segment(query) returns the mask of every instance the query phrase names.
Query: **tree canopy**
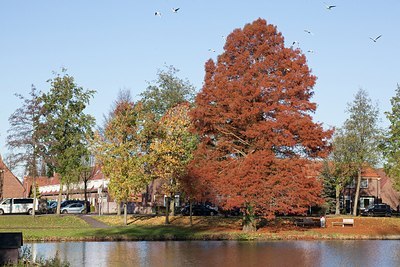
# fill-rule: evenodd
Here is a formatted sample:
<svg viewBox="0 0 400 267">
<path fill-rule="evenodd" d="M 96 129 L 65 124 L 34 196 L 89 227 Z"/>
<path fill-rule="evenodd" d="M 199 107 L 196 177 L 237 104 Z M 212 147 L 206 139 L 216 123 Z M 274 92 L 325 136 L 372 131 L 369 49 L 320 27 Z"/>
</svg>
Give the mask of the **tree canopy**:
<svg viewBox="0 0 400 267">
<path fill-rule="evenodd" d="M 331 131 L 325 131 L 320 123 L 313 123 L 311 114 L 315 112 L 316 104 L 310 101 L 316 77 L 311 74 L 304 55 L 297 49 L 285 48 L 283 35 L 273 26 L 261 18 L 246 26 L 242 29 L 236 29 L 228 36 L 223 52 L 215 63 L 211 58 L 205 65 L 206 74 L 203 88 L 196 97 L 195 108 L 191 114 L 195 128 L 202 141 L 195 154 L 198 177 L 203 177 L 203 183 L 208 183 L 216 199 L 226 208 L 236 207 L 251 207 L 256 213 L 269 217 L 278 212 L 302 213 L 311 203 L 320 203 L 321 183 L 314 177 L 307 175 L 304 167 L 309 160 L 325 157 L 330 149 L 327 141 L 331 135 Z"/>
<path fill-rule="evenodd" d="M 163 183 L 162 186 L 163 193 L 170 197 L 175 194 L 173 193 L 182 192 L 182 186 L 187 184 L 181 181 L 187 177 L 187 167 L 193 156 L 193 152 L 197 144 L 197 138 L 194 134 L 190 132 L 191 124 L 191 120 L 189 116 L 189 112 L 190 108 L 188 103 L 183 103 L 172 108 L 167 111 L 158 124 L 159 133 L 157 138 L 154 139 L 150 147 L 150 152 L 148 155 L 148 161 L 152 170 L 151 173 L 154 178 L 161 178 Z M 169 223 L 167 216 L 166 223 Z"/>
<path fill-rule="evenodd" d="M 386 161 L 385 165 L 385 169 L 391 178 L 394 179 L 396 188 L 400 190 L 400 86 L 397 84 L 396 95 L 390 100 L 392 107 L 391 111 L 385 113 L 387 118 L 390 122 L 388 131 L 387 136 L 384 143 L 383 150 Z"/>
<path fill-rule="evenodd" d="M 191 103 L 193 101 L 195 89 L 193 85 L 187 80 L 183 80 L 176 75 L 180 71 L 172 66 L 168 66 L 167 70 L 159 70 L 157 74 L 157 78 L 154 82 L 150 83 L 144 92 L 140 94 L 143 105 L 146 112 L 151 113 L 155 115 L 156 120 L 160 119 L 168 110 L 178 104 L 187 102 Z"/>
<path fill-rule="evenodd" d="M 124 214 L 126 223 L 126 204 L 129 200 L 142 192 L 147 184 L 148 180 L 144 172 L 144 164 L 141 146 L 140 129 L 141 131 L 140 115 L 142 107 L 140 103 L 135 104 L 131 99 L 129 92 L 125 91 L 120 93 L 116 102 L 105 123 L 104 128 L 101 133 L 98 133 L 95 142 L 94 150 L 97 158 L 101 163 L 103 172 L 110 180 L 108 187 L 110 195 L 119 203 L 125 202 Z"/>
<path fill-rule="evenodd" d="M 39 191 L 36 185 L 36 177 L 38 174 L 38 165 L 41 158 L 40 153 L 41 144 L 40 139 L 41 134 L 39 125 L 42 108 L 42 103 L 39 96 L 40 94 L 34 86 L 32 86 L 28 97 L 18 94 L 15 95 L 24 102 L 21 107 L 17 108 L 13 114 L 9 118 L 11 128 L 8 130 L 7 143 L 8 147 L 13 151 L 13 154 L 8 156 L 13 158 L 13 161 L 25 167 L 25 173 L 33 178 L 32 188 L 27 188 L 28 192 L 30 189 L 34 200 L 34 205 L 36 205 L 36 198 L 40 195 L 36 193 Z M 32 210 L 32 215 L 35 216 L 35 209 Z"/>
<path fill-rule="evenodd" d="M 68 75 L 64 69 L 62 75 L 58 74 L 52 79 L 48 80 L 51 86 L 50 91 L 41 95 L 40 100 L 43 104 L 40 119 L 40 129 L 41 133 L 40 140 L 43 145 L 43 152 L 49 165 L 54 171 L 60 175 L 60 192 L 57 210 L 58 215 L 59 214 L 61 198 L 61 194 L 63 190 L 63 184 L 68 184 L 72 182 L 76 182 L 79 178 L 76 174 L 75 170 L 81 167 L 82 162 L 82 158 L 88 155 L 88 138 L 92 133 L 92 129 L 95 121 L 93 117 L 84 112 L 95 92 L 92 90 L 85 90 L 76 84 L 73 77 Z"/>
<path fill-rule="evenodd" d="M 346 146 L 349 153 L 349 158 L 348 159 L 355 173 L 357 173 L 356 190 L 353 206 L 353 215 L 357 215 L 361 178 L 362 168 L 366 166 L 374 166 L 379 162 L 380 156 L 379 146 L 381 143 L 382 133 L 378 126 L 379 112 L 378 108 L 373 104 L 366 91 L 362 89 L 359 89 L 352 103 L 349 103 L 347 111 L 349 115 L 342 128 L 346 140 Z"/>
</svg>

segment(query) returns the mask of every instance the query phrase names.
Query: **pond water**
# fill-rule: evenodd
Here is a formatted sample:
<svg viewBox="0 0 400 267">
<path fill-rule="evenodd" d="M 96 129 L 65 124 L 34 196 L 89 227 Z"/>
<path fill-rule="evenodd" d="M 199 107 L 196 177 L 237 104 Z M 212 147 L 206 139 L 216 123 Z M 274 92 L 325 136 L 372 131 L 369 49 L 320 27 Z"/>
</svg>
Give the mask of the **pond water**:
<svg viewBox="0 0 400 267">
<path fill-rule="evenodd" d="M 164 241 L 118 242 L 69 242 L 47 243 L 30 243 L 23 245 L 29 248 L 34 256 L 47 258 L 54 257 L 57 250 L 61 259 L 67 259 L 72 266 L 172 266 L 204 266 L 211 267 L 216 266 L 220 267 L 251 266 L 379 266 L 383 267 L 390 266 L 400 266 L 400 241 L 394 240 L 361 240 L 356 241 L 279 241 L 257 242 L 225 241 Z"/>
</svg>

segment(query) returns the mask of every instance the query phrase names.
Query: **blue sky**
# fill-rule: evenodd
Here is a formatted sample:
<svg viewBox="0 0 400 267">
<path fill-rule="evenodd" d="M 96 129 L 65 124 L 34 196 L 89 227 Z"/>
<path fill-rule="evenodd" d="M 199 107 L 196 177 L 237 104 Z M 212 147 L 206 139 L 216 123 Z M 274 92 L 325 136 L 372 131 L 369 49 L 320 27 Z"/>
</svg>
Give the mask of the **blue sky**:
<svg viewBox="0 0 400 267">
<path fill-rule="evenodd" d="M 180 69 L 179 76 L 188 79 L 199 91 L 204 77 L 204 64 L 208 58 L 215 58 L 223 51 L 224 39 L 233 29 L 242 27 L 260 17 L 277 26 L 282 33 L 288 47 L 294 41 L 299 41 L 301 50 L 306 54 L 309 66 L 318 78 L 313 99 L 318 105 L 314 120 L 322 123 L 326 126 L 340 126 L 347 117 L 345 110 L 359 88 L 365 89 L 373 100 L 378 102 L 381 113 L 390 109 L 390 98 L 395 95 L 396 84 L 400 82 L 399 69 L 400 55 L 398 51 L 400 18 L 400 0 L 375 1 L 369 0 L 355 0 L 319 1 L 315 0 L 287 1 L 185 0 L 131 0 L 127 1 L 93 0 L 40 0 L 34 1 L 0 0 L 0 155 L 7 154 L 5 139 L 9 127 L 8 118 L 21 103 L 13 94 L 18 93 L 27 95 L 32 84 L 42 91 L 50 90 L 46 80 L 53 77 L 53 72 L 65 67 L 81 87 L 98 91 L 87 110 L 101 123 L 103 115 L 107 113 L 120 89 L 130 89 L 134 97 L 146 89 L 147 82 L 156 79 L 157 70 L 168 64 Z M 368 38 L 383 35 L 375 44 Z M 325 7 L 325 3 L 338 6 L 329 11 Z M 176 14 L 170 10 L 174 7 L 181 8 Z M 154 11 L 161 11 L 161 17 L 155 16 Z M 388 125 L 382 114 L 382 125 Z M 313 35 L 307 34 L 304 29 L 312 31 Z M 210 47 L 217 52 L 209 52 Z"/>
</svg>

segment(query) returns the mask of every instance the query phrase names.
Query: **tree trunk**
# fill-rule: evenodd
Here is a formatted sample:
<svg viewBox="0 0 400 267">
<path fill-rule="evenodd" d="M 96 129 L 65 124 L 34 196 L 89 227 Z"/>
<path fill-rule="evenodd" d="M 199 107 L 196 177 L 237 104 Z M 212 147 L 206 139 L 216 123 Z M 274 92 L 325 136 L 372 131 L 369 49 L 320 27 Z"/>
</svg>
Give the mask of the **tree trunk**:
<svg viewBox="0 0 400 267">
<path fill-rule="evenodd" d="M 358 208 L 358 202 L 360 193 L 361 175 L 361 167 L 359 167 L 357 174 L 356 192 L 355 194 L 353 210 L 353 216 L 357 216 Z"/>
<path fill-rule="evenodd" d="M 66 200 L 69 200 L 69 186 L 71 185 L 67 184 L 66 189 Z"/>
<path fill-rule="evenodd" d="M 35 217 L 35 213 L 37 200 L 36 197 L 37 199 L 36 192 L 36 176 L 34 173 L 33 178 L 33 186 L 32 184 L 33 190 L 33 203 L 32 216 Z"/>
<path fill-rule="evenodd" d="M 167 204 L 166 202 L 166 209 L 165 220 L 165 224 L 170 224 L 169 217 L 169 213 L 170 199 L 168 196 L 166 199 Z"/>
<path fill-rule="evenodd" d="M 256 229 L 256 224 L 255 219 L 254 210 L 252 206 L 248 204 L 245 209 L 243 220 L 243 226 L 242 231 L 247 232 L 254 232 L 258 229 Z"/>
<path fill-rule="evenodd" d="M 193 201 L 189 200 L 189 207 L 190 221 L 190 226 L 192 227 L 193 226 L 192 213 L 192 202 Z"/>
<path fill-rule="evenodd" d="M 60 215 L 61 208 L 62 194 L 63 189 L 63 185 L 60 181 L 60 186 L 57 205 L 57 210 L 56 214 L 59 215 Z"/>
<path fill-rule="evenodd" d="M 88 203 L 87 196 L 87 181 L 88 183 L 87 179 L 85 179 L 84 184 L 84 198 L 86 210 L 85 212 L 86 214 L 89 213 L 90 209 L 90 204 L 88 208 L 87 201 Z"/>
<path fill-rule="evenodd" d="M 175 216 L 175 199 L 172 193 L 170 199 L 170 205 L 169 203 L 170 207 L 170 214 L 171 216 Z"/>
<path fill-rule="evenodd" d="M 335 214 L 338 215 L 340 214 L 340 190 L 341 188 L 338 184 L 336 187 L 335 198 L 336 202 L 335 207 Z"/>
<path fill-rule="evenodd" d="M 123 207 L 124 205 L 124 225 L 127 225 L 127 204 L 125 201 Z"/>
<path fill-rule="evenodd" d="M 119 201 L 117 201 L 117 216 L 120 216 L 121 214 L 121 202 Z"/>
</svg>

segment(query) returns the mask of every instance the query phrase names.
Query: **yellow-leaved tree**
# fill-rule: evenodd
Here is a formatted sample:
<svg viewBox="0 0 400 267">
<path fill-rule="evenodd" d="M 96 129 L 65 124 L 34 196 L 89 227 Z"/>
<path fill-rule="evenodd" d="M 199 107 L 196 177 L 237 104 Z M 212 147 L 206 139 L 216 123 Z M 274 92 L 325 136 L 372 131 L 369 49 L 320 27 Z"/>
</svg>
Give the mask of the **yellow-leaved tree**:
<svg viewBox="0 0 400 267">
<path fill-rule="evenodd" d="M 191 124 L 191 120 L 189 114 L 190 107 L 188 103 L 183 103 L 171 108 L 170 108 L 158 123 L 158 135 L 153 141 L 150 146 L 150 152 L 148 156 L 148 162 L 152 167 L 152 171 L 151 175 L 162 180 L 162 189 L 164 194 L 167 195 L 167 204 L 166 219 L 165 223 L 169 224 L 170 209 L 174 215 L 174 203 L 171 203 L 171 199 L 176 193 L 181 191 L 181 180 L 187 175 L 187 167 L 192 158 L 192 153 L 196 147 L 197 143 L 197 138 L 194 134 L 190 132 Z"/>
<path fill-rule="evenodd" d="M 140 103 L 134 103 L 131 99 L 129 91 L 123 91 L 119 93 L 118 98 L 104 124 L 103 129 L 96 134 L 94 142 L 94 149 L 96 157 L 102 166 L 102 171 L 110 180 L 108 187 L 109 193 L 116 201 L 119 207 L 123 202 L 124 212 L 124 221 L 127 225 L 127 202 L 139 194 L 142 193 L 148 183 L 148 175 L 144 175 L 144 160 L 141 148 L 140 134 L 141 126 L 141 120 L 140 116 L 142 107 Z M 117 213 L 120 214 L 120 209 Z"/>
</svg>

